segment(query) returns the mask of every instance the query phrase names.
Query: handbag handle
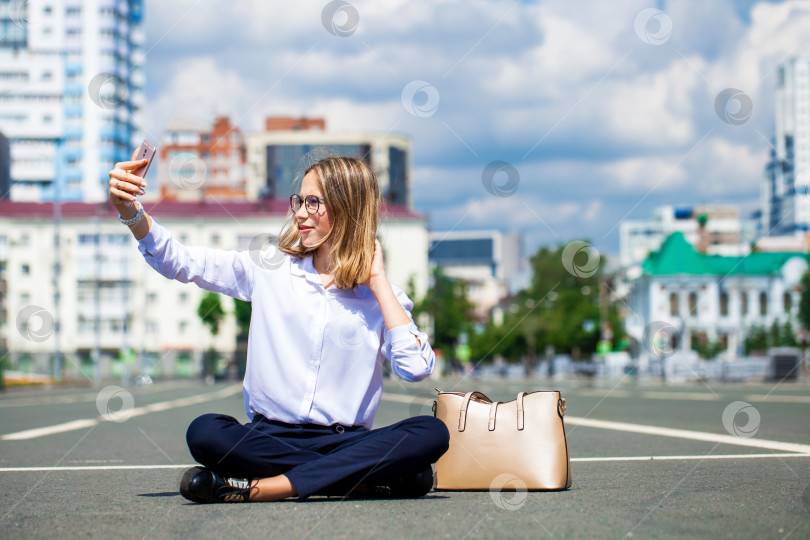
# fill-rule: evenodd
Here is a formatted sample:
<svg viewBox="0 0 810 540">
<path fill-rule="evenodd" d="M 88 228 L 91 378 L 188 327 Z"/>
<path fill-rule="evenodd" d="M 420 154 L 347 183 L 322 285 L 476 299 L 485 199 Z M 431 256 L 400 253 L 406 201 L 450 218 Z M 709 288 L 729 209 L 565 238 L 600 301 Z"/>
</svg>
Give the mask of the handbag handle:
<svg viewBox="0 0 810 540">
<path fill-rule="evenodd" d="M 522 431 L 524 428 L 524 408 L 523 403 L 526 392 L 519 392 L 516 399 L 517 413 L 517 427 L 518 431 Z"/>
<path fill-rule="evenodd" d="M 466 418 L 468 405 L 470 400 L 474 395 L 482 401 L 486 403 L 492 403 L 492 400 L 482 393 L 480 392 L 475 391 L 466 393 L 460 409 L 459 418 L 458 431 L 463 432 L 466 426 Z"/>
<path fill-rule="evenodd" d="M 473 391 L 475 392 L 469 392 L 464 395 L 464 399 L 460 408 L 458 430 L 459 432 L 463 432 L 466 427 L 466 417 L 470 399 L 475 396 L 481 401 L 491 404 L 490 411 L 490 416 L 488 426 L 489 431 L 493 431 L 495 426 L 495 415 L 497 408 L 497 404 L 481 392 Z M 521 432 L 524 428 L 524 407 L 523 403 L 526 392 L 519 392 L 516 399 L 517 415 L 517 430 Z"/>
</svg>

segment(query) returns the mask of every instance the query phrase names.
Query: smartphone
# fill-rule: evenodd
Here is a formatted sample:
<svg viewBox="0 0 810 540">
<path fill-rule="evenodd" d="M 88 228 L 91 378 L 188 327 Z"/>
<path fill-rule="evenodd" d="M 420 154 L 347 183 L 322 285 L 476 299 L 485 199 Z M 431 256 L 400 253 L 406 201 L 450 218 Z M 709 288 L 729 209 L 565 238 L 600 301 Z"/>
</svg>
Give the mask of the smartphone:
<svg viewBox="0 0 810 540">
<path fill-rule="evenodd" d="M 148 170 L 156 153 L 156 148 L 148 140 L 144 140 L 134 160 L 135 161 L 143 159 L 148 159 L 147 163 L 141 167 L 130 172 L 145 179 Z"/>
</svg>

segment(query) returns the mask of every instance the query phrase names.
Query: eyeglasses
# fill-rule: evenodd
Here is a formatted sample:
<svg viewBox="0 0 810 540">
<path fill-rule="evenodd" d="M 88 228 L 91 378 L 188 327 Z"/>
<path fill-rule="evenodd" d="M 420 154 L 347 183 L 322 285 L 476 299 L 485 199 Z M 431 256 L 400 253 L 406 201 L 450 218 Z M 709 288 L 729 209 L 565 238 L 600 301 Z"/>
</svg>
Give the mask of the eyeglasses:
<svg viewBox="0 0 810 540">
<path fill-rule="evenodd" d="M 316 197 L 315 195 L 310 195 L 304 198 L 304 203 L 306 210 L 309 214 L 314 214 L 318 212 L 319 208 L 319 203 L 325 203 L 325 199 Z M 302 204 L 302 198 L 297 194 L 295 194 L 290 197 L 290 207 L 293 213 L 297 213 Z"/>
</svg>

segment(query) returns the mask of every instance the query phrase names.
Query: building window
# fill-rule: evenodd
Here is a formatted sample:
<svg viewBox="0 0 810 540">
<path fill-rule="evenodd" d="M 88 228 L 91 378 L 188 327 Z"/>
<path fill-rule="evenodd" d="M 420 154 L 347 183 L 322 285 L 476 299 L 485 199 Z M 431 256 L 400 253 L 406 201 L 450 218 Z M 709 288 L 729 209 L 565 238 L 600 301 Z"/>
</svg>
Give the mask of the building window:
<svg viewBox="0 0 810 540">
<path fill-rule="evenodd" d="M 744 316 L 748 314 L 748 296 L 747 291 L 742 291 L 741 294 L 741 314 Z"/>
<path fill-rule="evenodd" d="M 213 234 L 211 237 L 211 244 L 214 246 L 218 246 L 220 242 L 220 238 L 219 234 Z"/>
<path fill-rule="evenodd" d="M 759 313 L 763 316 L 767 315 L 767 303 L 768 299 L 767 297 L 767 293 L 761 292 L 759 296 Z"/>
<path fill-rule="evenodd" d="M 179 303 L 186 303 L 188 298 L 188 293 L 184 292 L 181 292 L 179 295 Z"/>
<path fill-rule="evenodd" d="M 187 321 L 180 321 L 178 327 L 178 329 L 180 334 L 184 334 L 186 332 L 188 325 Z"/>
<path fill-rule="evenodd" d="M 728 316 L 729 312 L 729 295 L 725 292 L 721 292 L 720 297 L 720 316 Z"/>
<path fill-rule="evenodd" d="M 157 299 L 157 295 L 153 292 L 148 292 L 146 298 L 147 303 L 152 304 L 156 303 Z"/>
<path fill-rule="evenodd" d="M 678 294 L 673 292 L 670 295 L 669 301 L 670 305 L 670 316 L 679 316 L 679 303 Z"/>
<path fill-rule="evenodd" d="M 29 275 L 30 273 L 30 265 L 26 263 L 25 263 L 21 265 L 21 271 L 23 275 Z"/>
<path fill-rule="evenodd" d="M 30 294 L 28 293 L 22 293 L 20 297 L 21 304 L 24 306 L 28 306 L 30 303 Z"/>
<path fill-rule="evenodd" d="M 697 316 L 697 294 L 693 292 L 688 295 L 689 313 L 690 316 Z"/>
<path fill-rule="evenodd" d="M 783 304 L 784 312 L 789 314 L 792 308 L 792 298 L 790 293 L 789 292 L 785 292 L 783 296 Z"/>
<path fill-rule="evenodd" d="M 153 321 L 147 321 L 146 324 L 146 332 L 149 333 L 157 333 L 158 330 L 157 323 Z"/>
</svg>

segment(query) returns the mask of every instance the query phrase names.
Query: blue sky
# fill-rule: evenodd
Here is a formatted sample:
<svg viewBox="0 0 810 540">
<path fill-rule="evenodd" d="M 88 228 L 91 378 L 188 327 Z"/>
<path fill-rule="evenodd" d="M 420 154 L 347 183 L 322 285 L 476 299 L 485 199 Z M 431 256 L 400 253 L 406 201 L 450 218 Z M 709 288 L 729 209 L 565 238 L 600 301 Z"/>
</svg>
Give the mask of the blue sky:
<svg viewBox="0 0 810 540">
<path fill-rule="evenodd" d="M 405 133 L 413 137 L 414 201 L 417 209 L 428 213 L 431 228 L 521 230 L 529 253 L 544 245 L 584 238 L 612 259 L 618 252 L 618 223 L 623 219 L 647 218 L 657 204 L 691 205 L 716 202 L 739 204 L 746 215 L 757 208 L 773 130 L 773 94 L 776 65 L 792 55 L 810 53 L 810 2 L 589 0 L 524 2 L 471 0 L 348 2 L 343 7 L 320 0 L 291 3 L 244 1 L 228 4 L 180 0 L 168 3 L 146 0 L 146 135 L 157 138 L 174 114 L 209 122 L 215 114 L 228 114 L 243 130 L 259 130 L 266 115 L 324 116 L 330 129 Z M 739 126 L 723 121 L 715 110 L 715 99 L 726 88 L 740 89 L 754 106 Z M 493 195 L 481 179 L 484 169 L 495 160 L 509 163 L 520 176 L 513 194 Z M 322 14 L 331 7 L 334 34 L 327 31 Z M 510 180 L 503 171 L 493 177 L 496 187 Z M 727 110 L 734 115 L 739 102 L 730 102 Z"/>
</svg>

